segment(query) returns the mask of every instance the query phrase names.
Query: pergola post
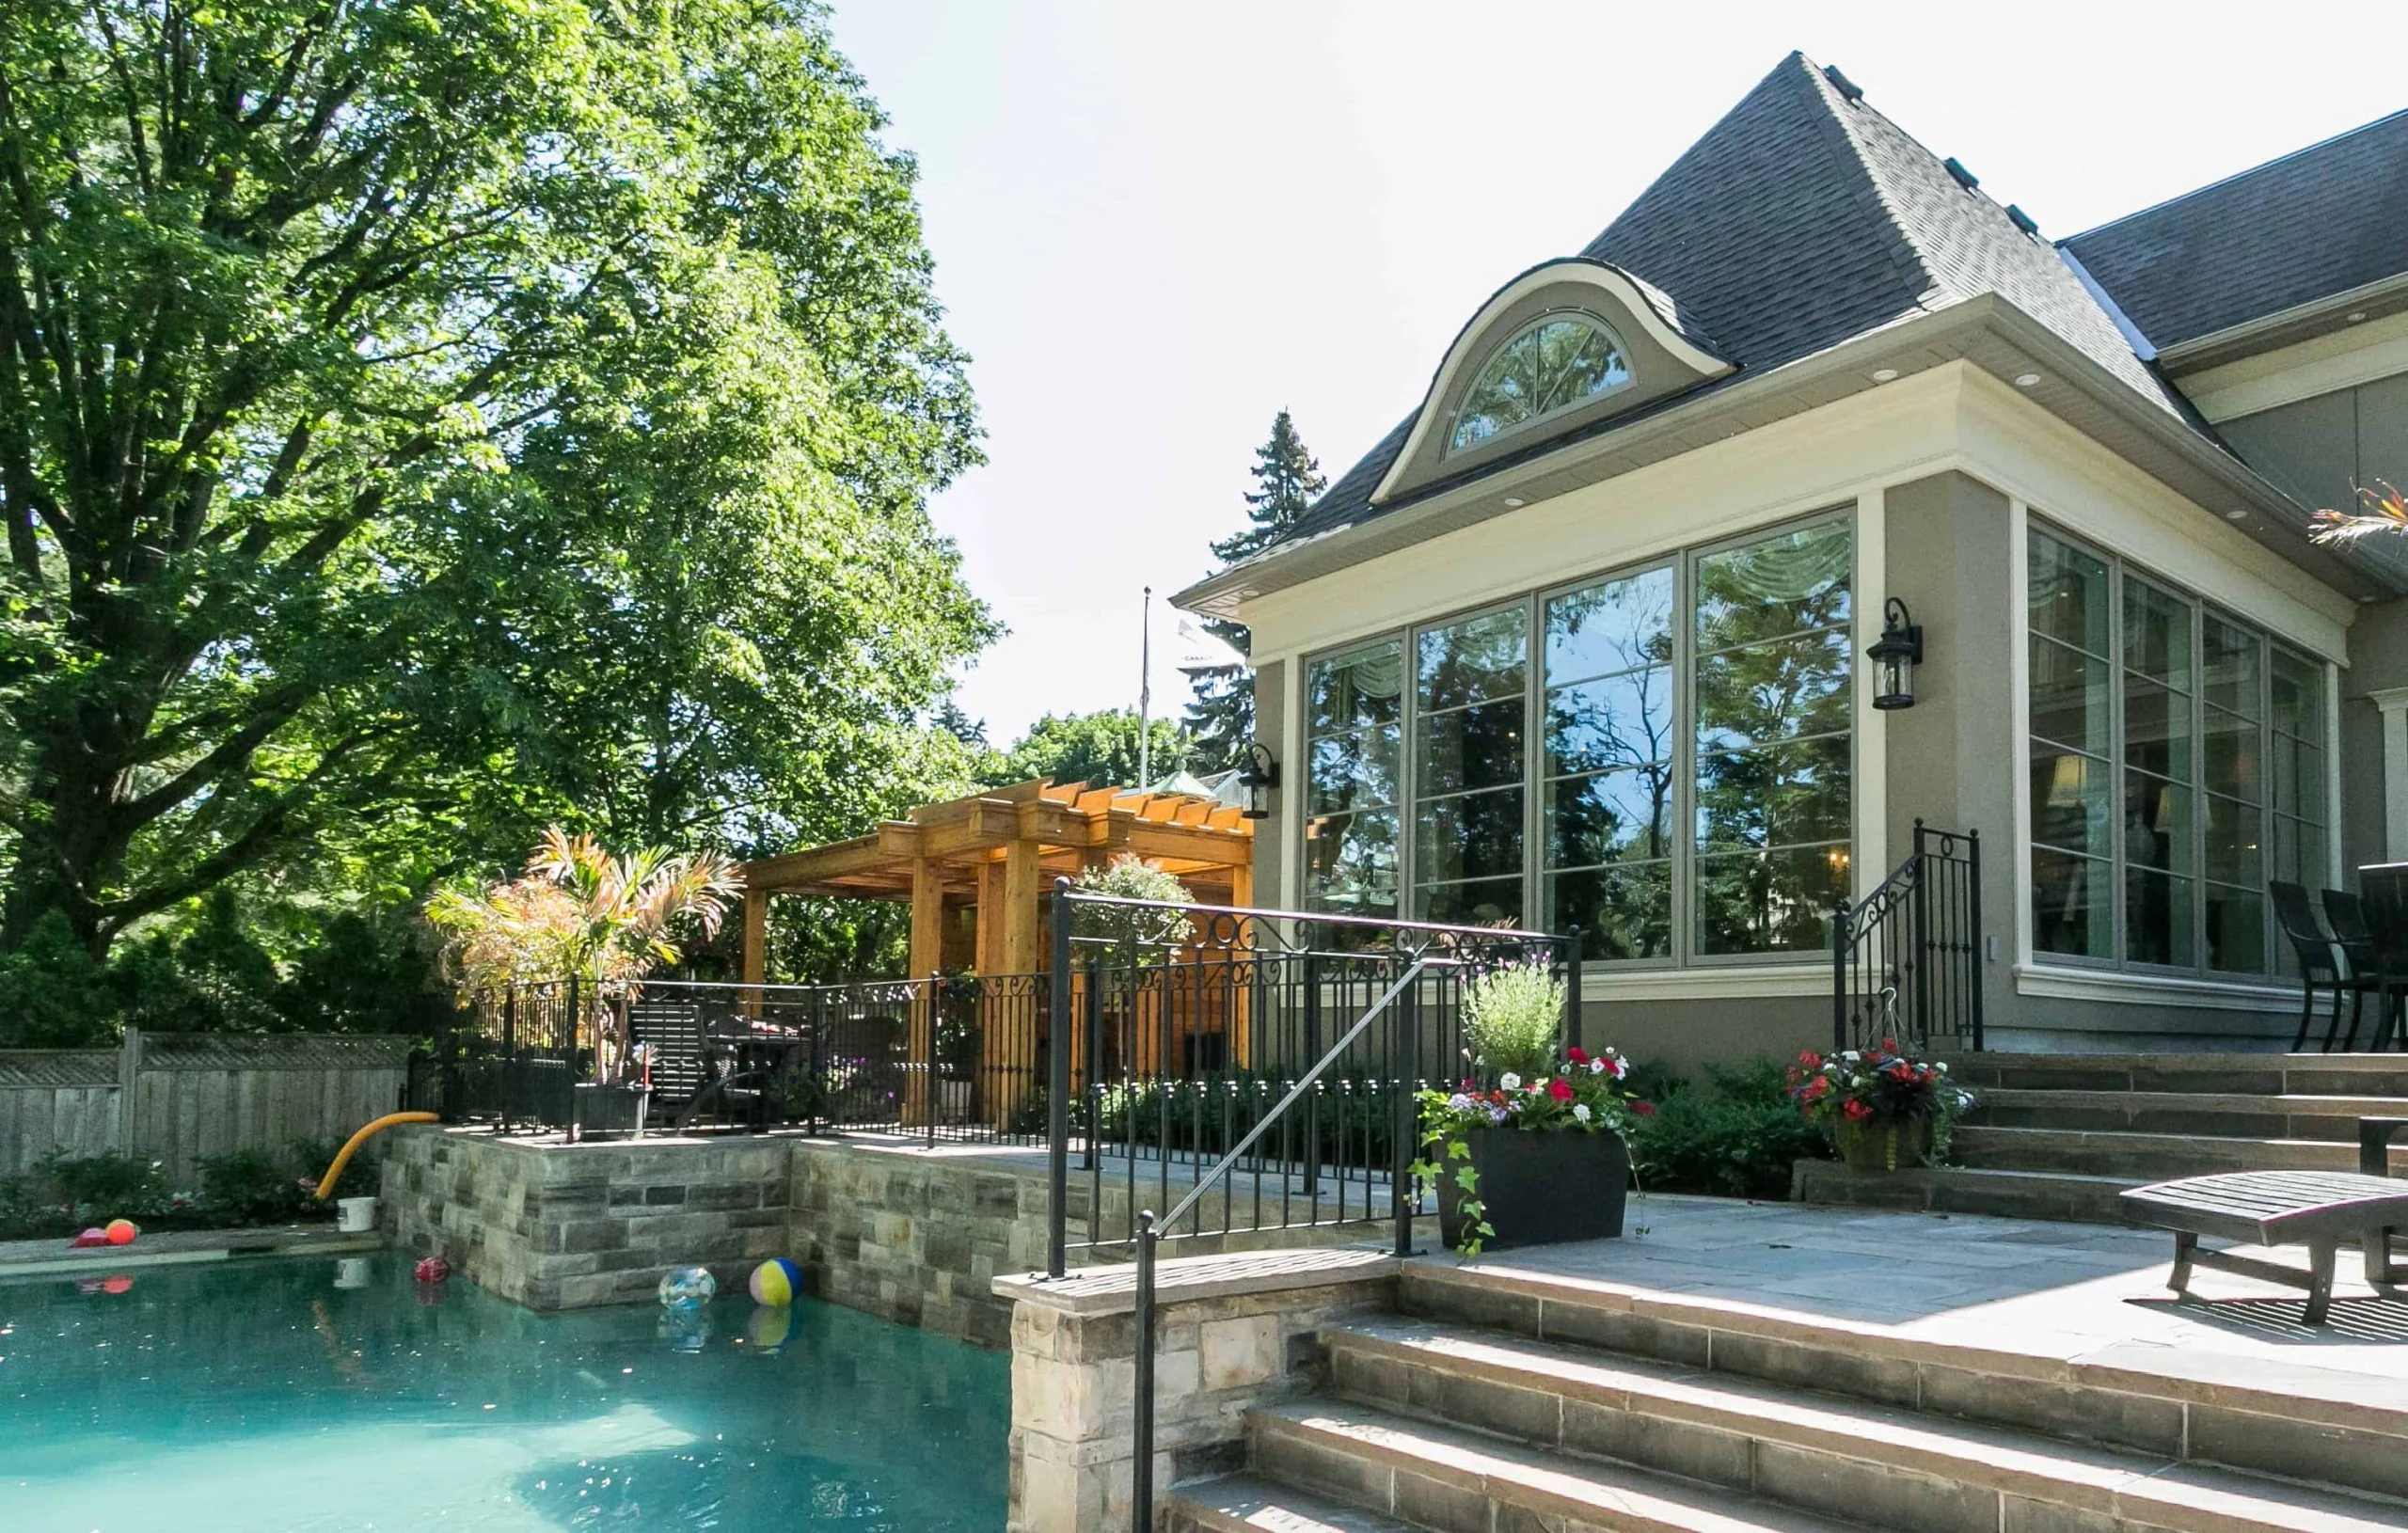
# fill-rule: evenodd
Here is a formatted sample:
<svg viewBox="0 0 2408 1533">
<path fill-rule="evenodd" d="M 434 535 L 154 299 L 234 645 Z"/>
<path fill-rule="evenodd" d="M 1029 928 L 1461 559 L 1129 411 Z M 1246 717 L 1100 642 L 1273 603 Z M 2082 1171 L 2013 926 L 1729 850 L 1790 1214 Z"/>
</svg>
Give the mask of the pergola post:
<svg viewBox="0 0 2408 1533">
<path fill-rule="evenodd" d="M 766 971 L 766 921 L 768 892 L 763 888 L 747 886 L 743 898 L 741 950 L 741 972 L 743 983 L 748 987 L 758 987 L 764 983 Z M 743 1009 L 747 1015 L 759 1015 L 762 998 L 758 989 L 748 989 L 743 996 Z"/>
<path fill-rule="evenodd" d="M 933 1076 L 938 994 L 930 976 L 941 972 L 943 910 L 943 891 L 940 866 L 924 858 L 913 864 L 911 872 L 909 978 L 922 983 L 910 1014 L 905 1096 L 903 1120 L 909 1126 L 926 1126 L 934 1108 Z"/>
<path fill-rule="evenodd" d="M 1001 901 L 998 939 L 993 952 L 998 974 L 1017 977 L 1013 991 L 990 1012 L 983 1044 L 993 1098 L 989 1104 L 990 1117 L 998 1129 L 1006 1129 L 1028 1104 L 1035 1079 L 1038 996 L 1031 977 L 1039 971 L 1040 844 L 1025 833 L 1007 843 L 1000 868 Z"/>
</svg>

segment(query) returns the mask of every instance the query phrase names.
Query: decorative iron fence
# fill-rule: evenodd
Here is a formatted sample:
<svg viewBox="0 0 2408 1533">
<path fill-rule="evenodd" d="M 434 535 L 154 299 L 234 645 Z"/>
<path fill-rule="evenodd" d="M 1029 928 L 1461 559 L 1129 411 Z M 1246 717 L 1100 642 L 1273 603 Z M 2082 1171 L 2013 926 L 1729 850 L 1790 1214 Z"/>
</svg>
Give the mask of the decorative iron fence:
<svg viewBox="0 0 2408 1533">
<path fill-rule="evenodd" d="M 1983 1047 L 1981 870 L 1978 833 L 1934 830 L 1915 820 L 1910 855 L 1861 903 L 1833 910 L 1833 1050 L 1859 1048 L 1887 1038 L 1922 1051 L 1938 1044 L 1978 1050 Z"/>
</svg>

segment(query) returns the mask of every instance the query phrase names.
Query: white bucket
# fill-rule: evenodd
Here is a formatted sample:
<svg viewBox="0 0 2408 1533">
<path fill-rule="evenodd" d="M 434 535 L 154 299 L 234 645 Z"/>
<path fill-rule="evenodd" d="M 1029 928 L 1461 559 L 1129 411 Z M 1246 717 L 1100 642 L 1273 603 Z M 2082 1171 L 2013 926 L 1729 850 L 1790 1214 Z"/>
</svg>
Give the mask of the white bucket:
<svg viewBox="0 0 2408 1533">
<path fill-rule="evenodd" d="M 352 1233 L 372 1231 L 376 1226 L 378 1197 L 372 1195 L 338 1199 L 339 1217 L 338 1229 L 342 1232 Z"/>
</svg>

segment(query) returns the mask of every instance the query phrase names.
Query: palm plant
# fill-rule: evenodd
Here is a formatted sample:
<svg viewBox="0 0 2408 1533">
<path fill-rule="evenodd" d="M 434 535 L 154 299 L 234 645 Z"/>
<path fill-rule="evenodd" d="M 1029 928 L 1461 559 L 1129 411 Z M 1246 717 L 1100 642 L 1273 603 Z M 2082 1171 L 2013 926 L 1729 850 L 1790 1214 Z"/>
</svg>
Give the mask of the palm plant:
<svg viewBox="0 0 2408 1533">
<path fill-rule="evenodd" d="M 578 979 L 601 995 L 620 992 L 657 966 L 679 958 L 677 934 L 690 927 L 705 940 L 716 933 L 730 901 L 740 890 L 735 863 L 712 852 L 679 855 L 655 846 L 616 858 L 590 835 L 572 836 L 557 826 L 547 829 L 519 878 L 483 887 L 458 884 L 439 891 L 428 901 L 427 919 L 449 935 L 443 955 L 448 972 L 465 997 L 531 982 Z"/>
<path fill-rule="evenodd" d="M 2408 499 L 2394 486 L 2379 480 L 2375 488 L 2360 488 L 2357 492 L 2366 510 L 2362 513 L 2349 513 L 2327 509 L 2315 512 L 2311 517 L 2312 540 L 2319 543 L 2341 543 L 2382 532 L 2408 535 Z"/>
</svg>

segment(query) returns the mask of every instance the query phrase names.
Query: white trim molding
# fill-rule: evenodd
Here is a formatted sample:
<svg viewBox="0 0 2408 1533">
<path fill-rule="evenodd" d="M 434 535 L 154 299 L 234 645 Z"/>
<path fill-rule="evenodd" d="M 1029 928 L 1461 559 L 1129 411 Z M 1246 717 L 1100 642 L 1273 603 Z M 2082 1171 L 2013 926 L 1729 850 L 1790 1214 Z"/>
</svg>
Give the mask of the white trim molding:
<svg viewBox="0 0 2408 1533">
<path fill-rule="evenodd" d="M 2086 1003 L 2250 1012 L 2297 1011 L 2299 991 L 2257 983 L 2207 980 L 2038 964 L 2018 965 L 2015 973 L 2018 995 L 2069 1000 Z"/>
<path fill-rule="evenodd" d="M 2380 712 L 2383 764 L 2384 837 L 2386 861 L 2408 861 L 2408 687 L 2375 689 L 2367 694 Z"/>
<path fill-rule="evenodd" d="M 1701 969 L 1630 968 L 1608 964 L 1583 964 L 1582 999 L 1584 1006 L 1596 1001 L 1639 1002 L 1735 999 L 1830 995 L 1834 979 L 1829 963 L 1791 964 L 1734 966 Z"/>
</svg>

